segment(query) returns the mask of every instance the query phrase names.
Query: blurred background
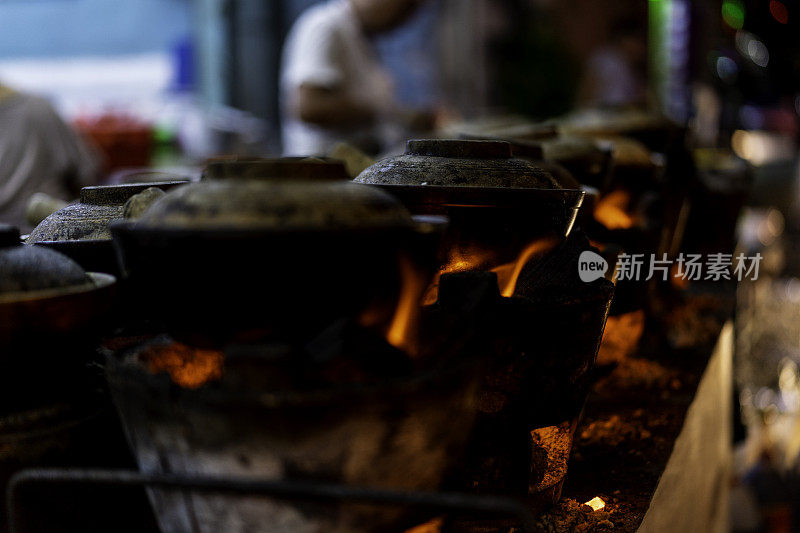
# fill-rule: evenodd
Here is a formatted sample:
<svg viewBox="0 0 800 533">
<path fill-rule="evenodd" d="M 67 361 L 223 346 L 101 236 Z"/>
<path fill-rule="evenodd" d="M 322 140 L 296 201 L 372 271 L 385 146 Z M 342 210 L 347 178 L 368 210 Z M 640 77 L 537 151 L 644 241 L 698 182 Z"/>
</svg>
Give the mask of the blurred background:
<svg viewBox="0 0 800 533">
<path fill-rule="evenodd" d="M 798 25 L 791 1 L 769 0 L 686 1 L 668 0 L 601 2 L 586 0 L 428 0 L 401 26 L 371 38 L 383 64 L 392 74 L 396 99 L 405 105 L 446 111 L 446 118 L 463 120 L 503 113 L 543 119 L 563 114 L 579 105 L 654 104 L 675 121 L 692 125 L 700 143 L 715 146 L 732 146 L 738 155 L 759 164 L 792 156 L 798 114 Z M 133 129 L 135 125 L 147 130 L 125 162 L 120 154 L 106 153 L 105 170 L 134 165 L 169 165 L 228 152 L 281 153 L 279 86 L 282 47 L 291 26 L 304 10 L 321 2 L 310 0 L 144 0 L 133 3 L 116 0 L 3 0 L 0 9 L 4 30 L 0 36 L 0 79 L 5 86 L 45 96 L 66 120 L 96 138 L 102 126 Z"/>
<path fill-rule="evenodd" d="M 698 83 L 721 99 L 716 113 L 724 129 L 795 129 L 796 38 L 790 2 L 739 2 L 630 1 L 614 2 L 526 0 L 429 0 L 401 27 L 375 38 L 380 57 L 395 78 L 397 99 L 410 105 L 442 108 L 464 119 L 500 110 L 543 118 L 561 114 L 580 103 L 604 98 L 581 85 L 619 40 L 638 41 L 641 49 L 627 55 L 645 54 L 649 37 L 651 90 L 679 121 L 694 115 L 692 91 Z M 203 157 L 229 149 L 230 136 L 257 153 L 280 151 L 279 75 L 282 45 L 295 19 L 315 0 L 144 0 L 134 3 L 111 0 L 5 0 L 0 3 L 0 15 L 5 30 L 0 37 L 0 79 L 8 86 L 46 96 L 67 120 L 88 127 L 92 121 L 124 117 L 149 128 L 156 146 L 175 141 L 182 156 Z M 642 56 L 628 61 L 643 84 L 646 66 Z M 164 155 L 155 149 L 149 157 Z"/>
</svg>

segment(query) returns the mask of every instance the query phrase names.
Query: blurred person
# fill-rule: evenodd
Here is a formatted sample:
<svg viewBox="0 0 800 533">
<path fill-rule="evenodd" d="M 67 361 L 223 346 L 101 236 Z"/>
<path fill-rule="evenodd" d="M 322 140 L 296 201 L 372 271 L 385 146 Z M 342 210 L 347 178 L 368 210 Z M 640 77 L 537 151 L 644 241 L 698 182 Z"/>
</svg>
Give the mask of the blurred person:
<svg viewBox="0 0 800 533">
<path fill-rule="evenodd" d="M 330 0 L 306 10 L 295 23 L 284 45 L 281 79 L 281 99 L 283 130 L 283 148 L 286 155 L 325 155 L 337 142 L 344 141 L 373 156 L 402 137 L 404 132 L 430 130 L 435 116 L 429 111 L 404 109 L 395 98 L 392 77 L 382 65 L 370 39 L 401 26 L 424 0 Z"/>
<path fill-rule="evenodd" d="M 77 196 L 80 188 L 94 182 L 98 166 L 92 154 L 76 133 L 60 117 L 49 103 L 43 98 L 16 91 L 0 84 L 0 222 L 16 225 L 25 233 L 31 228 L 25 221 L 25 211 L 28 200 L 35 192 L 44 193 L 53 197 L 68 200 Z"/>
<path fill-rule="evenodd" d="M 595 51 L 589 58 L 579 97 L 584 105 L 597 106 L 619 106 L 644 104 L 646 96 L 646 61 L 647 57 L 646 40 L 646 26 L 644 22 L 632 17 L 625 17 L 615 23 L 611 29 L 611 37 L 609 42 Z"/>
</svg>

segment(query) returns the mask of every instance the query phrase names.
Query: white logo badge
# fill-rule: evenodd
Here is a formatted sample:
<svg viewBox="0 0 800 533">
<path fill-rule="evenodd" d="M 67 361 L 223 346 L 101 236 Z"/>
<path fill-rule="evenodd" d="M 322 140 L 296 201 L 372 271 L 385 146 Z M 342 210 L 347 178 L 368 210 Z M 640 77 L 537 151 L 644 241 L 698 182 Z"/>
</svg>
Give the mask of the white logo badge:
<svg viewBox="0 0 800 533">
<path fill-rule="evenodd" d="M 588 283 L 603 277 L 608 270 L 608 263 L 603 257 L 592 251 L 586 250 L 581 253 L 578 260 L 578 266 L 579 276 L 582 281 Z"/>
</svg>

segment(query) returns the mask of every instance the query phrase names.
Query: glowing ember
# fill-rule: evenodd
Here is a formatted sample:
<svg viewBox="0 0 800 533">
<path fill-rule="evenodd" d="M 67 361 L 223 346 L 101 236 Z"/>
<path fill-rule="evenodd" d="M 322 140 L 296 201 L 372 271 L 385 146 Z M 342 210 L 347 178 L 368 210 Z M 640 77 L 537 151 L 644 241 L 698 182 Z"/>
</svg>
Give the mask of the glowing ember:
<svg viewBox="0 0 800 533">
<path fill-rule="evenodd" d="M 170 376 L 172 381 L 184 388 L 195 389 L 211 381 L 218 380 L 222 377 L 223 372 L 224 358 L 222 352 L 210 350 L 195 349 L 179 343 L 168 345 L 154 346 L 141 356 L 151 373 L 167 372 Z"/>
<path fill-rule="evenodd" d="M 593 511 L 597 511 L 603 509 L 605 506 L 605 502 L 599 497 L 595 497 L 589 501 L 583 504 L 591 507 Z"/>
<path fill-rule="evenodd" d="M 597 359 L 599 363 L 605 364 L 622 361 L 631 356 L 637 347 L 644 330 L 645 322 L 645 314 L 643 310 L 638 310 L 629 313 L 608 317 Z"/>
<path fill-rule="evenodd" d="M 609 193 L 597 202 L 594 212 L 594 218 L 600 223 L 608 229 L 612 230 L 619 229 L 628 229 L 634 226 L 637 222 L 636 218 L 626 212 L 630 202 L 630 196 L 626 191 L 620 190 L 616 190 Z"/>
<path fill-rule="evenodd" d="M 567 473 L 569 456 L 572 445 L 574 429 L 569 421 L 558 425 L 538 428 L 531 431 L 531 443 L 535 450 L 546 452 L 545 470 L 539 473 L 542 477 L 534 484 L 529 487 L 534 493 L 543 491 L 556 485 L 563 480 Z M 537 470 L 541 470 L 540 466 Z"/>
</svg>

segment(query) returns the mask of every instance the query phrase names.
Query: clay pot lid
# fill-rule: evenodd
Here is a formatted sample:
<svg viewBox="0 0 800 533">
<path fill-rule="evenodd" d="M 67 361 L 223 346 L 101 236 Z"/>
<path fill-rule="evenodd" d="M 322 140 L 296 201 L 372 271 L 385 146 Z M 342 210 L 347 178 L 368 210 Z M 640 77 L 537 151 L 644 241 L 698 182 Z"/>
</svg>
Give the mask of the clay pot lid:
<svg viewBox="0 0 800 533">
<path fill-rule="evenodd" d="M 512 158 L 511 144 L 504 141 L 487 140 L 439 139 L 421 139 L 407 141 L 405 155 L 453 158 L 472 159 L 508 159 Z"/>
<path fill-rule="evenodd" d="M 73 260 L 62 254 L 40 246 L 21 245 L 17 228 L 2 225 L 0 229 L 0 301 L 14 294 L 42 290 L 81 286 L 91 282 L 85 271 Z"/>
<path fill-rule="evenodd" d="M 81 241 L 85 242 L 110 241 L 111 235 L 108 226 L 111 221 L 124 218 L 126 202 L 148 190 L 155 188 L 165 191 L 189 182 L 186 180 L 153 182 L 85 187 L 81 189 L 80 200 L 54 212 L 39 223 L 30 233 L 26 242 L 30 243 L 51 242 L 72 242 Z"/>
<path fill-rule="evenodd" d="M 321 181 L 350 180 L 345 167 L 341 161 L 327 158 L 295 157 L 266 158 L 225 157 L 210 160 L 203 172 L 202 179 L 241 179 L 278 180 L 282 179 L 293 180 L 310 180 Z"/>
<path fill-rule="evenodd" d="M 168 181 L 161 181 L 94 186 L 82 187 L 80 194 L 80 204 L 103 205 L 110 205 L 121 206 L 132 197 L 152 187 L 160 188 L 166 190 L 189 182 L 189 180 L 172 180 Z"/>
<path fill-rule="evenodd" d="M 389 194 L 374 188 L 347 181 L 281 180 L 217 180 L 209 179 L 179 188 L 167 194 L 151 206 L 135 224 L 135 228 L 194 230 L 209 230 L 328 231 L 362 229 L 409 228 L 414 226 L 413 219 L 407 210 Z"/>
<path fill-rule="evenodd" d="M 512 145 L 506 141 L 433 139 L 435 140 L 410 140 L 403 155 L 382 160 L 368 168 L 357 177 L 355 181 L 367 184 L 505 188 L 562 189 L 552 174 L 529 162 L 512 157 Z"/>
</svg>

